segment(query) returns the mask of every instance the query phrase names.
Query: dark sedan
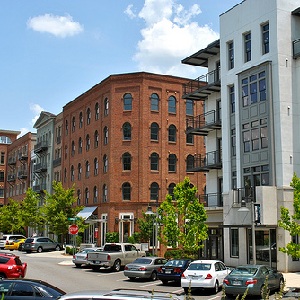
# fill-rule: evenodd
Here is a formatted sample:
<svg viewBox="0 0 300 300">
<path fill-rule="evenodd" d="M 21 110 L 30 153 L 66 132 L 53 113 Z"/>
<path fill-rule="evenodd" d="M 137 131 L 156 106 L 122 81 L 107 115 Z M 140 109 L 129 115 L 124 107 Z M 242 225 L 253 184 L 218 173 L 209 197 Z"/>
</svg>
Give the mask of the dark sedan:
<svg viewBox="0 0 300 300">
<path fill-rule="evenodd" d="M 264 284 L 267 283 L 268 285 L 268 290 L 273 291 L 280 290 L 284 284 L 284 279 L 283 274 L 265 265 L 243 265 L 237 267 L 231 271 L 231 273 L 225 277 L 224 282 L 224 286 L 225 292 L 228 298 L 238 295 L 243 295 L 247 289 L 247 295 L 254 295 L 258 296 L 263 294 L 264 290 Z"/>
<path fill-rule="evenodd" d="M 175 281 L 176 283 L 180 283 L 181 281 L 181 276 L 182 274 L 186 269 L 189 265 L 191 261 L 190 259 L 174 259 L 169 261 L 168 261 L 165 265 L 158 269 L 157 278 L 162 281 L 163 284 L 167 284 L 170 281 Z"/>
<path fill-rule="evenodd" d="M 51 300 L 56 299 L 60 296 L 64 295 L 65 292 L 56 287 L 51 285 L 46 282 L 40 280 L 22 279 L 15 279 L 11 280 L 7 279 L 0 280 L 0 295 L 5 298 L 0 298 L 6 300 L 10 299 L 12 300 L 23 299 L 38 300 L 36 299 Z"/>
</svg>

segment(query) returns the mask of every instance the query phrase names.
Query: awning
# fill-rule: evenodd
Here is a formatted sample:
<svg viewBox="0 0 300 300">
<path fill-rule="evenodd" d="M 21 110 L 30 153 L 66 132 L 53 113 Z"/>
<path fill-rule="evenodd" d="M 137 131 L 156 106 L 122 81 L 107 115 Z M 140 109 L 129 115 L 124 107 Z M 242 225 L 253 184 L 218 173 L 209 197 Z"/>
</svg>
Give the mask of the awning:
<svg viewBox="0 0 300 300">
<path fill-rule="evenodd" d="M 75 216 L 80 217 L 81 217 L 85 219 L 88 219 L 93 213 L 97 208 L 97 206 L 94 206 L 90 207 L 85 207 Z"/>
</svg>

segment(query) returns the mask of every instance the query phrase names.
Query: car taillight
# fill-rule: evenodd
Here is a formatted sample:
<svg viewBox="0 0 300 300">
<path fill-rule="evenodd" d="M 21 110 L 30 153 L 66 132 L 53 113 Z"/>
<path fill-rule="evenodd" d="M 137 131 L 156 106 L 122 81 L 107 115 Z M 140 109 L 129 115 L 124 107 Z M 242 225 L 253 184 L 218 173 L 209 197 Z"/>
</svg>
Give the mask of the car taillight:
<svg viewBox="0 0 300 300">
<path fill-rule="evenodd" d="M 256 284 L 257 283 L 257 279 L 252 279 L 248 280 L 245 282 L 246 286 L 252 284 Z"/>
<path fill-rule="evenodd" d="M 158 270 L 159 273 L 162 273 L 162 269 L 161 266 Z"/>
<path fill-rule="evenodd" d="M 6 245 L 9 244 L 9 241 L 6 241 Z"/>
<path fill-rule="evenodd" d="M 73 255 L 73 259 L 77 258 L 75 257 L 77 256 Z"/>
<path fill-rule="evenodd" d="M 181 276 L 183 278 L 185 278 L 185 276 L 183 272 Z"/>
<path fill-rule="evenodd" d="M 111 260 L 111 256 L 109 255 L 107 255 L 107 260 Z"/>
<path fill-rule="evenodd" d="M 227 285 L 229 285 L 229 280 L 228 279 L 224 279 L 223 282 L 224 283 Z"/>
<path fill-rule="evenodd" d="M 181 273 L 181 269 L 179 268 L 174 268 L 173 272 L 176 273 Z"/>
<path fill-rule="evenodd" d="M 124 270 L 128 270 L 128 266 L 126 266 L 125 265 Z"/>
<path fill-rule="evenodd" d="M 148 269 L 145 267 L 140 267 L 139 270 L 142 271 L 146 271 Z"/>
<path fill-rule="evenodd" d="M 209 273 L 207 274 L 205 279 L 212 279 L 213 278 L 211 274 Z"/>
</svg>

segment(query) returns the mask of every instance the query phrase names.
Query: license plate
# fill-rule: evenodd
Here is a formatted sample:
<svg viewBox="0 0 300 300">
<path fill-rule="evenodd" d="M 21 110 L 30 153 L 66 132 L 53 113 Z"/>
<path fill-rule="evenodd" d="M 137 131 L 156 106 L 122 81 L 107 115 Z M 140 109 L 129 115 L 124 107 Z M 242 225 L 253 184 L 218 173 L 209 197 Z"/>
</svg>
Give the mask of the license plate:
<svg viewBox="0 0 300 300">
<path fill-rule="evenodd" d="M 242 285 L 241 281 L 236 281 L 236 280 L 232 282 L 232 285 L 238 286 Z"/>
<path fill-rule="evenodd" d="M 167 274 L 171 274 L 171 270 L 165 270 L 166 275 Z"/>
<path fill-rule="evenodd" d="M 98 261 L 95 261 L 95 264 L 100 264 L 102 262 Z"/>
</svg>

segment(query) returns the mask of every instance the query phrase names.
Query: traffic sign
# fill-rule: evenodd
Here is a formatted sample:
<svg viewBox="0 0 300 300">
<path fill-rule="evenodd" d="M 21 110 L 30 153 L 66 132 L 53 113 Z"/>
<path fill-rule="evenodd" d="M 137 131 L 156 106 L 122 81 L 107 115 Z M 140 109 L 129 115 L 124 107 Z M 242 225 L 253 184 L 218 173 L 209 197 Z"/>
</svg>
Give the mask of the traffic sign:
<svg viewBox="0 0 300 300">
<path fill-rule="evenodd" d="M 78 226 L 74 224 L 72 225 L 70 225 L 69 228 L 69 234 L 76 235 L 78 232 Z"/>
</svg>

